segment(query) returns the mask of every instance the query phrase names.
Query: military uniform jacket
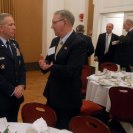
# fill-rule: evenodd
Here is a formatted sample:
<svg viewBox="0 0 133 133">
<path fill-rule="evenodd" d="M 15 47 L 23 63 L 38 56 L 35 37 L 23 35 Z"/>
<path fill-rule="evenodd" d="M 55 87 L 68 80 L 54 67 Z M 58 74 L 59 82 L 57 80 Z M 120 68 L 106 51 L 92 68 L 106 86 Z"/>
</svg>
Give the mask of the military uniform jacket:
<svg viewBox="0 0 133 133">
<path fill-rule="evenodd" d="M 7 108 L 13 106 L 14 103 L 19 103 L 23 102 L 24 98 L 22 97 L 18 99 L 14 96 L 12 95 L 14 91 L 16 86 L 22 84 L 20 85 L 25 85 L 26 83 L 26 72 L 23 58 L 21 53 L 20 52 L 19 47 L 16 41 L 12 40 L 10 40 L 11 44 L 12 54 L 13 54 L 12 56 L 7 53 L 7 50 L 5 46 L 1 40 L 0 41 L 0 110 L 2 110 L 9 109 Z"/>
</svg>

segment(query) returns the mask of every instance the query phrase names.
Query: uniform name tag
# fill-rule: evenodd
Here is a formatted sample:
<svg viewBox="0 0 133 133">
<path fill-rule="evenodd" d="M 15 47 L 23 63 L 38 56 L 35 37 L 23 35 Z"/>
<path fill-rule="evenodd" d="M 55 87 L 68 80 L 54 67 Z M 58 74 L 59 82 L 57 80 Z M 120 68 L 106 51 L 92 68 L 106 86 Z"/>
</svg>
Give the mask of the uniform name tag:
<svg viewBox="0 0 133 133">
<path fill-rule="evenodd" d="M 55 54 L 55 47 L 53 47 L 49 49 L 48 52 L 48 56 L 54 54 Z"/>
</svg>

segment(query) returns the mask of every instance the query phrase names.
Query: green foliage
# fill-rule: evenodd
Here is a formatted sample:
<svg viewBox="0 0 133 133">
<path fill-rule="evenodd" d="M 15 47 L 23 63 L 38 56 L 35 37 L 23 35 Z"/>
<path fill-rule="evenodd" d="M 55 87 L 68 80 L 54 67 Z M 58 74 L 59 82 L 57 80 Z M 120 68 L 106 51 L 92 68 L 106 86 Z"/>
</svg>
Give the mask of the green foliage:
<svg viewBox="0 0 133 133">
<path fill-rule="evenodd" d="M 3 133 L 9 133 L 9 130 L 8 125 L 7 127 L 4 131 Z"/>
</svg>

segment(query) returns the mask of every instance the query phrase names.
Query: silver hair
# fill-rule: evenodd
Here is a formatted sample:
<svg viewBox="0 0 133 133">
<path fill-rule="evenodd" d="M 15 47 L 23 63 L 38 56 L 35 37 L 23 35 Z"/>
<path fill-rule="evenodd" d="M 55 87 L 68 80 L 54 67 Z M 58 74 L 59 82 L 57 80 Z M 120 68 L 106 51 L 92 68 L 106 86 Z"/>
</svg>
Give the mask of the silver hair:
<svg viewBox="0 0 133 133">
<path fill-rule="evenodd" d="M 12 15 L 8 13 L 0 13 L 0 24 L 4 24 L 4 21 L 5 17 L 11 16 L 12 18 Z"/>
<path fill-rule="evenodd" d="M 126 23 L 133 26 L 133 20 L 131 19 L 126 19 L 125 22 Z"/>
<path fill-rule="evenodd" d="M 81 24 L 76 27 L 76 32 L 79 32 L 84 33 L 84 25 Z"/>
<path fill-rule="evenodd" d="M 69 11 L 67 10 L 59 10 L 54 13 L 55 15 L 59 14 L 60 15 L 62 19 L 66 19 L 73 27 L 75 19 L 75 18 L 73 14 Z"/>
</svg>

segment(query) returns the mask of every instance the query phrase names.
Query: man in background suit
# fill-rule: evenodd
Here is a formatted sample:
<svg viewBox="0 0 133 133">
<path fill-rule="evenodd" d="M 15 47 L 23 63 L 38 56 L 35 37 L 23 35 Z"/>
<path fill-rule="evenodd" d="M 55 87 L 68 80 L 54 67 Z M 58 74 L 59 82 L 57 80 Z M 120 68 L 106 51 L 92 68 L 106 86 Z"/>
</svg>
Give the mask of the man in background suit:
<svg viewBox="0 0 133 133">
<path fill-rule="evenodd" d="M 119 64 L 121 67 L 125 67 L 126 69 L 126 71 L 130 72 L 131 70 L 132 65 L 133 67 L 133 57 L 132 59 L 133 55 L 133 20 L 131 19 L 126 19 L 124 23 L 123 27 L 127 33 L 126 36 L 120 36 L 120 42 L 118 46 L 116 51 L 115 62 Z"/>
<path fill-rule="evenodd" d="M 85 32 L 84 27 L 84 25 L 81 25 L 81 24 L 77 26 L 76 29 L 76 33 L 82 37 L 85 41 L 87 45 L 87 54 L 84 65 L 88 65 L 89 64 L 88 61 L 88 57 L 89 57 L 94 53 L 94 49 L 93 44 L 91 39 L 92 38 L 86 35 L 84 35 L 84 30 Z"/>
<path fill-rule="evenodd" d="M 55 110 L 57 115 L 57 122 L 56 127 L 60 129 L 66 128 L 67 129 L 68 128 L 68 124 L 70 120 L 72 117 L 80 114 L 80 108 L 82 104 L 81 83 L 81 74 L 82 66 L 84 62 L 86 55 L 86 51 L 87 47 L 85 41 L 74 32 L 72 28 L 74 23 L 75 18 L 71 12 L 67 10 L 60 10 L 55 12 L 52 21 L 52 26 L 51 26 L 54 31 L 54 32 L 57 37 L 56 37 L 52 40 L 50 48 L 48 52 L 48 54 L 45 59 L 40 59 L 39 62 L 40 67 L 44 73 L 50 70 L 50 74 L 43 94 L 47 99 L 47 104 Z M 59 48 L 60 45 L 62 45 L 60 49 L 59 51 Z"/>
<path fill-rule="evenodd" d="M 103 33 L 99 35 L 96 47 L 94 56 L 94 60 L 99 62 L 99 67 L 101 63 L 108 62 L 114 62 L 115 51 L 118 43 L 119 37 L 119 36 L 113 33 L 112 34 L 113 27 L 114 27 L 112 23 L 108 23 L 106 26 L 106 33 Z"/>
<path fill-rule="evenodd" d="M 0 118 L 2 117 L 6 117 L 9 122 L 16 122 L 20 105 L 23 101 L 24 99 L 23 95 L 26 82 L 26 72 L 24 63 L 22 55 L 20 52 L 18 44 L 15 40 L 13 40 L 16 28 L 15 25 L 13 17 L 9 14 L 7 13 L 1 13 L 0 16 Z M 9 49 L 8 47 L 9 44 Z"/>
</svg>

